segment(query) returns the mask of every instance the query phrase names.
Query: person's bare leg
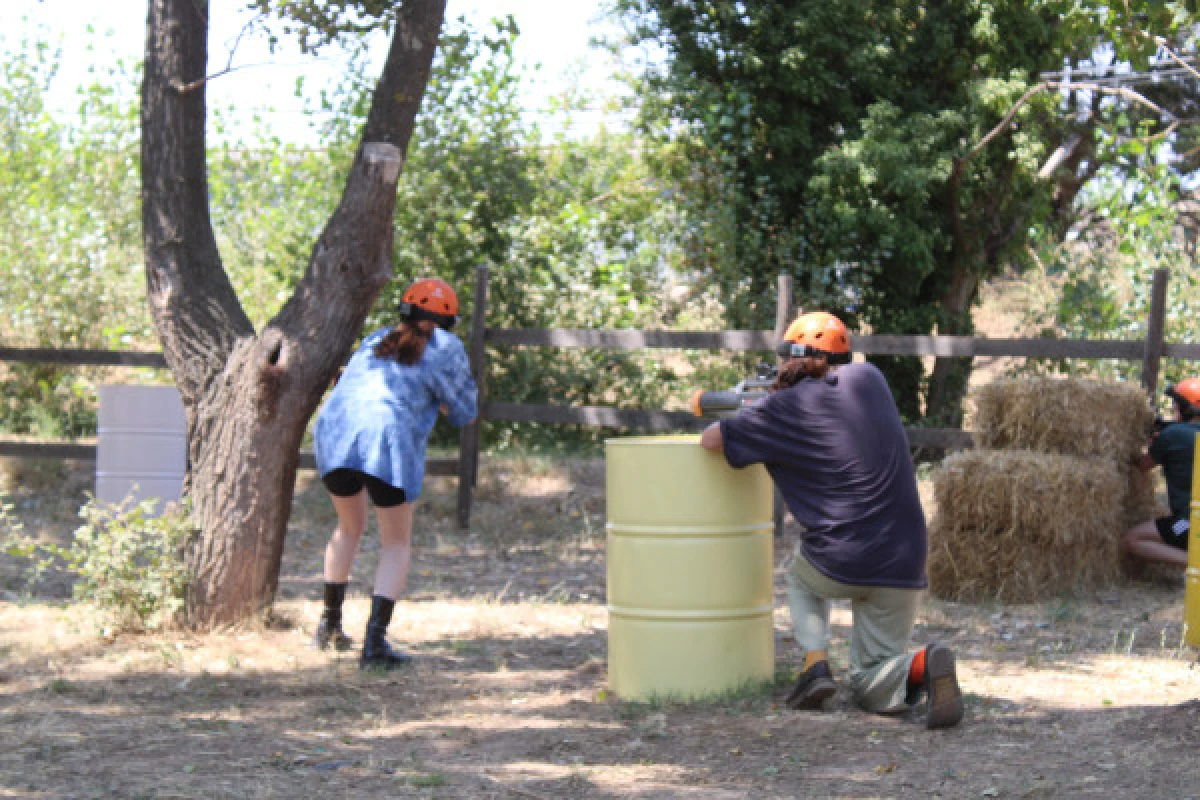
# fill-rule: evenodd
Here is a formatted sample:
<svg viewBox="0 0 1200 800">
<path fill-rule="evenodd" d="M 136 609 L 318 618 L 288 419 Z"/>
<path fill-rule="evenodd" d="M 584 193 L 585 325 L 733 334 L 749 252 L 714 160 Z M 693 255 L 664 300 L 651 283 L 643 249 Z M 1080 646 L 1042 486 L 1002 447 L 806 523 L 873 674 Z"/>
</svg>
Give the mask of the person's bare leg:
<svg viewBox="0 0 1200 800">
<path fill-rule="evenodd" d="M 404 503 L 390 508 L 376 508 L 376 517 L 379 524 L 381 543 L 381 548 L 374 589 L 374 594 L 394 600 L 398 599 L 405 589 L 411 561 L 411 544 L 414 503 Z"/>
<path fill-rule="evenodd" d="M 353 497 L 344 498 L 331 495 L 339 521 L 326 549 L 323 571 L 324 579 L 324 605 L 320 621 L 314 633 L 313 644 L 318 650 L 334 649 L 340 651 L 351 649 L 354 643 L 342 628 L 342 612 L 351 566 L 365 527 L 367 500 L 366 494 L 364 490 Z"/>
<path fill-rule="evenodd" d="M 391 647 L 386 640 L 386 634 L 397 599 L 405 588 L 411 559 L 411 544 L 413 504 L 406 503 L 390 508 L 376 507 L 376 517 L 380 528 L 381 549 L 372 601 L 371 615 L 368 621 L 360 664 L 363 668 L 397 669 L 412 661 L 408 655 Z"/>
<path fill-rule="evenodd" d="M 1159 534 L 1155 522 L 1151 520 L 1137 524 L 1123 535 L 1121 543 L 1122 548 L 1127 554 L 1140 559 L 1165 563 L 1186 567 L 1188 563 L 1188 553 L 1165 543 Z"/>
<path fill-rule="evenodd" d="M 338 518 L 338 525 L 326 547 L 324 567 L 324 580 L 328 583 L 347 583 L 353 561 L 366 525 L 367 511 L 367 494 L 364 490 L 351 497 L 331 496 Z"/>
</svg>

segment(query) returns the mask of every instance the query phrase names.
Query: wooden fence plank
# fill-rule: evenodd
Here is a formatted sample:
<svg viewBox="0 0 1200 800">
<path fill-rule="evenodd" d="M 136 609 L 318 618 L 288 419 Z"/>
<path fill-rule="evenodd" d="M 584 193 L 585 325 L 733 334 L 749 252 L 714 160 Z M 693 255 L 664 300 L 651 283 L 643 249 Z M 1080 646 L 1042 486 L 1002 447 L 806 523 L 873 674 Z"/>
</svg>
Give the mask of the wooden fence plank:
<svg viewBox="0 0 1200 800">
<path fill-rule="evenodd" d="M 956 429 L 942 428 L 905 428 L 911 448 L 925 448 L 949 450 L 958 450 L 969 449 L 974 446 L 973 436 L 970 432 Z"/>
<path fill-rule="evenodd" d="M 852 337 L 853 350 L 871 355 L 906 355 L 952 357 L 986 356 L 1142 360 L 1145 354 L 1145 340 L 1072 340 L 1039 338 L 1017 339 L 983 339 L 953 336 L 904 336 L 878 335 Z M 661 348 L 748 351 L 773 351 L 776 337 L 773 331 L 688 332 L 581 329 L 486 329 L 485 341 L 499 345 L 573 347 L 591 347 L 613 349 Z M 43 363 L 82 366 L 114 366 L 166 368 L 162 353 L 106 351 L 0 348 L 0 362 Z M 1200 360 L 1200 343 L 1165 343 L 1162 351 L 1166 357 Z"/>
<path fill-rule="evenodd" d="M 1200 344 L 1190 343 L 1165 343 L 1163 357 L 1185 360 L 1191 360 L 1200 361 Z"/>
<path fill-rule="evenodd" d="M 68 443 L 41 441 L 11 440 L 0 440 L 0 456 L 21 458 L 96 461 L 97 444 L 92 443 Z M 457 474 L 460 460 L 453 458 L 429 459 L 426 463 L 426 474 L 436 476 L 453 476 Z M 315 457 L 311 451 L 300 451 L 298 458 L 298 468 L 312 470 L 316 468 Z"/>
<path fill-rule="evenodd" d="M 1145 342 L 1141 340 L 1076 340 L 1041 338 L 987 339 L 958 336 L 873 335 L 852 337 L 852 350 L 870 355 L 906 355 L 948 357 L 998 356 L 1021 357 L 1140 360 L 1145 354 Z M 748 351 L 773 351 L 777 337 L 774 331 L 741 331 L 707 332 L 566 329 L 489 329 L 486 335 L 487 343 L 499 345 L 606 348 L 615 349 L 667 348 Z"/>
<path fill-rule="evenodd" d="M 1012 339 L 985 339 L 957 336 L 877 336 L 852 336 L 852 350 L 870 355 L 909 355 L 947 357 L 970 357 L 974 356 L 1101 359 L 1142 360 L 1146 344 L 1140 340 L 1075 340 L 1040 338 Z"/>
<path fill-rule="evenodd" d="M 793 292 L 792 279 L 790 275 L 782 274 L 778 276 L 776 315 L 774 337 L 776 342 L 782 339 L 791 321 L 793 313 Z M 784 527 L 785 509 L 785 502 L 779 488 L 775 485 L 773 493 L 773 517 L 774 533 L 776 537 L 782 536 Z"/>
<path fill-rule="evenodd" d="M 166 368 L 165 358 L 162 353 L 148 352 L 84 350 L 78 349 L 18 348 L 0 347 L 0 362 L 57 364 L 75 366 L 109 366 Z"/>
<path fill-rule="evenodd" d="M 1163 340 L 1165 324 L 1168 270 L 1160 267 L 1153 272 L 1151 302 L 1147 322 L 1147 329 L 1142 366 L 1142 386 L 1151 398 L 1155 397 L 1163 348 Z"/>
<path fill-rule="evenodd" d="M 91 444 L 0 440 L 0 457 L 56 459 L 88 461 L 94 461 L 96 457 L 96 444 Z"/>
<path fill-rule="evenodd" d="M 661 431 L 701 430 L 713 421 L 694 417 L 690 412 L 658 411 L 591 406 L 566 407 L 543 405 L 487 402 L 484 409 L 484 417 L 491 421 L 532 422 L 548 424 L 576 424 L 594 427 L 615 428 L 634 428 Z"/>
<path fill-rule="evenodd" d="M 773 351 L 775 342 L 774 331 L 740 331 L 702 332 L 578 329 L 488 329 L 486 339 L 489 344 L 500 345 L 607 348 L 612 349 L 633 349 L 656 348 L 727 350 L 740 351 Z"/>
<path fill-rule="evenodd" d="M 478 402 L 481 409 L 486 400 L 486 377 L 485 344 L 488 286 L 488 267 L 484 265 L 477 268 L 472 323 L 468 345 L 469 367 L 478 387 Z M 476 483 L 481 439 L 482 414 L 462 429 L 460 436 L 459 456 L 460 464 L 457 504 L 457 525 L 460 530 L 466 530 L 469 526 L 472 492 Z"/>
</svg>

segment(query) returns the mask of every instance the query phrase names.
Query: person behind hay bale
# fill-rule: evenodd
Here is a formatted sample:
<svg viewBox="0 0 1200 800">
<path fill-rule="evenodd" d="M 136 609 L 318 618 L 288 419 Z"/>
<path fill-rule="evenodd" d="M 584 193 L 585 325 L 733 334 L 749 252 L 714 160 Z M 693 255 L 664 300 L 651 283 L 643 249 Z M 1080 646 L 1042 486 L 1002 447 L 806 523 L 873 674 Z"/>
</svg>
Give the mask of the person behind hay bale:
<svg viewBox="0 0 1200 800">
<path fill-rule="evenodd" d="M 915 653 L 906 652 L 921 595 L 926 585 L 926 527 L 905 432 L 889 388 L 880 370 L 868 363 L 851 363 L 848 330 L 834 315 L 818 312 L 802 315 L 788 328 L 778 353 L 784 360 L 773 388 L 764 399 L 705 429 L 700 442 L 707 449 L 721 452 L 733 468 L 763 463 L 798 522 L 806 528 L 801 547 L 789 570 L 789 596 L 796 641 L 804 651 L 803 672 L 785 703 L 792 709 L 817 710 L 837 691 L 828 662 L 830 598 L 852 600 L 853 628 L 850 644 L 850 686 L 857 704 L 870 711 L 888 713 L 906 711 L 927 695 L 927 728 L 955 726 L 963 716 L 963 702 L 951 649 L 935 643 Z"/>
<path fill-rule="evenodd" d="M 1130 528 L 1122 538 L 1122 551 L 1135 558 L 1187 567 L 1188 562 L 1187 549 L 1190 527 L 1190 507 L 1196 434 L 1200 429 L 1200 379 L 1189 378 L 1167 388 L 1165 393 L 1173 400 L 1176 419 L 1152 436 L 1148 449 L 1139 459 L 1138 466 L 1147 472 L 1160 465 L 1167 485 L 1170 515 L 1142 521 Z"/>
</svg>

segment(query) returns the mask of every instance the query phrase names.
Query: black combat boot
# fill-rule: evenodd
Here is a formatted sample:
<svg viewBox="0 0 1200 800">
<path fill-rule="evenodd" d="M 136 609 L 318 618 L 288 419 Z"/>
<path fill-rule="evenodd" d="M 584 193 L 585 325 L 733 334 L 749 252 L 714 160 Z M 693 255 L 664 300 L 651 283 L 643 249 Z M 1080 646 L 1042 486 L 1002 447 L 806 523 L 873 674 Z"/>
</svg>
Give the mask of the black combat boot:
<svg viewBox="0 0 1200 800">
<path fill-rule="evenodd" d="M 347 583 L 324 583 L 324 608 L 313 639 L 313 646 L 321 651 L 332 647 L 337 651 L 346 651 L 353 648 L 353 640 L 342 630 L 342 609 Z"/>
<path fill-rule="evenodd" d="M 360 664 L 362 669 L 378 668 L 388 670 L 396 669 L 406 665 L 411 661 L 411 657 L 404 653 L 392 649 L 385 638 L 395 604 L 395 600 L 377 595 L 373 595 L 371 613 L 367 624 Z"/>
</svg>

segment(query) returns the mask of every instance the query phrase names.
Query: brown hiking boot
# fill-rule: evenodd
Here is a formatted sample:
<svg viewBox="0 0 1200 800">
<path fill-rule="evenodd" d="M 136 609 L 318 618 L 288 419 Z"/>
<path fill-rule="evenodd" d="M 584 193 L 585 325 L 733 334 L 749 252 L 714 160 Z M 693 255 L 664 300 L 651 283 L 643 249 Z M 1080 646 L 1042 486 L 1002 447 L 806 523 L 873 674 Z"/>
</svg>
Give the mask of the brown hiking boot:
<svg viewBox="0 0 1200 800">
<path fill-rule="evenodd" d="M 825 700 L 833 696 L 836 692 L 836 688 L 828 662 L 823 660 L 815 663 L 801 674 L 795 686 L 785 700 L 785 705 L 789 708 L 795 710 L 820 710 Z"/>
<path fill-rule="evenodd" d="M 927 697 L 927 711 L 926 728 L 931 729 L 951 728 L 960 722 L 964 713 L 964 704 L 961 690 L 957 680 L 954 654 L 950 649 L 936 643 L 926 646 L 924 686 Z"/>
</svg>

